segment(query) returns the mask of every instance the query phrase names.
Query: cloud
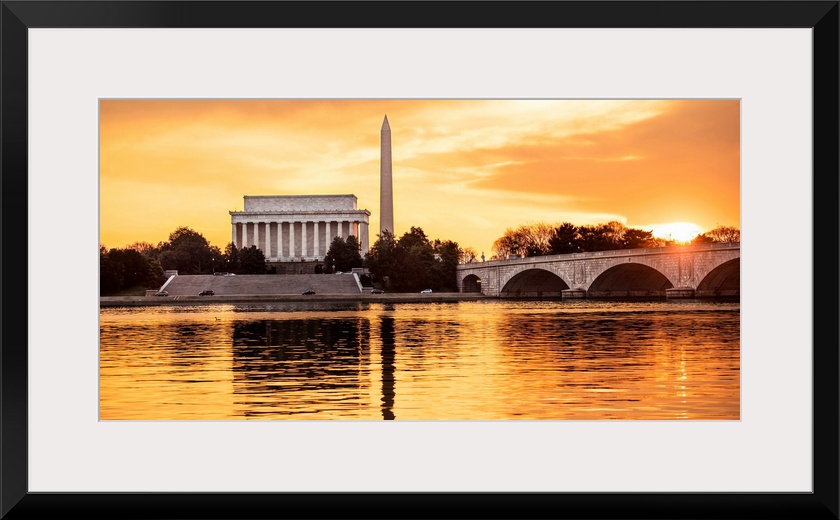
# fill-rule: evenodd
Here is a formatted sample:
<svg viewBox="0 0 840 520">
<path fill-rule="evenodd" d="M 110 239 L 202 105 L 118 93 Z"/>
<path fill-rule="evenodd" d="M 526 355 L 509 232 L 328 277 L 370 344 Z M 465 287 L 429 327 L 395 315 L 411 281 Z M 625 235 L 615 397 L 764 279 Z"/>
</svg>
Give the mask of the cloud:
<svg viewBox="0 0 840 520">
<path fill-rule="evenodd" d="M 358 196 L 360 207 L 371 210 L 372 231 L 378 224 L 380 126 L 386 113 L 391 125 L 396 226 L 429 226 L 428 234 L 440 238 L 461 237 L 466 245 L 486 249 L 507 228 L 529 221 L 592 223 L 609 221 L 727 223 L 739 221 L 739 105 L 738 101 L 585 100 L 360 100 L 105 100 L 100 103 L 100 157 L 102 228 L 116 237 L 131 215 L 146 214 L 153 208 L 170 218 L 148 217 L 159 226 L 142 234 L 138 223 L 124 242 L 163 240 L 172 229 L 160 230 L 171 222 L 214 230 L 211 243 L 229 241 L 229 209 L 242 204 L 242 195 L 352 193 Z M 195 210 L 147 202 L 177 195 Z"/>
</svg>

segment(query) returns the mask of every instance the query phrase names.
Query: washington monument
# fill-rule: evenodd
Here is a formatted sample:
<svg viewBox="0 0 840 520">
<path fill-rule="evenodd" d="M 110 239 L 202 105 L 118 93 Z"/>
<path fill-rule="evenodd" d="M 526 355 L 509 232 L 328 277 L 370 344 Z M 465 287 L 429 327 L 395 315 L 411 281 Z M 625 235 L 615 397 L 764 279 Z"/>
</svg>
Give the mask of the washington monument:
<svg viewBox="0 0 840 520">
<path fill-rule="evenodd" d="M 393 211 L 392 169 L 391 152 L 391 133 L 389 123 L 386 114 L 381 129 L 381 147 L 380 170 L 380 234 L 387 230 L 390 234 L 394 234 Z"/>
</svg>

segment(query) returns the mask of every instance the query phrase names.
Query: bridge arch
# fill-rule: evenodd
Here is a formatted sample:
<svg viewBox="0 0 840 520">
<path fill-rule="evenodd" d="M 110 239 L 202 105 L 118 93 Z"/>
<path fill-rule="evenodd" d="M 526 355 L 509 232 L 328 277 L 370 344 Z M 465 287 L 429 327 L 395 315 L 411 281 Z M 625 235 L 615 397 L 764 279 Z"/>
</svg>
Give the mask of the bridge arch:
<svg viewBox="0 0 840 520">
<path fill-rule="evenodd" d="M 462 283 L 462 292 L 469 293 L 481 293 L 481 280 L 478 276 L 474 274 L 470 274 L 463 278 Z"/>
<path fill-rule="evenodd" d="M 696 297 L 717 297 L 740 296 L 740 258 L 736 258 L 721 264 L 713 269 L 700 281 L 695 292 Z"/>
<path fill-rule="evenodd" d="M 673 288 L 672 282 L 663 274 L 654 268 L 640 263 L 626 262 L 608 268 L 598 275 L 589 286 L 587 293 L 587 298 L 665 298 L 667 289 Z"/>
<path fill-rule="evenodd" d="M 474 275 L 481 281 L 481 294 L 489 296 L 515 296 L 518 289 L 520 296 L 533 292 L 534 283 L 518 276 L 532 276 L 541 270 L 559 277 L 570 289 L 563 289 L 565 298 L 578 298 L 595 297 L 616 297 L 622 289 L 627 294 L 642 296 L 652 293 L 660 297 L 664 288 L 667 298 L 683 298 L 729 296 L 740 296 L 740 243 L 725 244 L 693 244 L 689 246 L 677 246 L 577 253 L 474 262 L 458 265 L 458 288 L 463 291 L 463 283 L 467 276 Z M 613 279 L 619 273 L 637 281 L 637 285 L 632 285 L 629 280 L 622 286 Z M 559 283 L 550 276 L 556 285 L 547 289 L 558 289 Z M 610 296 L 598 293 L 610 291 Z"/>
<path fill-rule="evenodd" d="M 500 290 L 500 296 L 505 297 L 532 298 L 560 298 L 562 295 L 562 291 L 570 288 L 568 284 L 558 275 L 550 271 L 538 268 L 532 268 L 523 270 L 511 277 Z"/>
</svg>

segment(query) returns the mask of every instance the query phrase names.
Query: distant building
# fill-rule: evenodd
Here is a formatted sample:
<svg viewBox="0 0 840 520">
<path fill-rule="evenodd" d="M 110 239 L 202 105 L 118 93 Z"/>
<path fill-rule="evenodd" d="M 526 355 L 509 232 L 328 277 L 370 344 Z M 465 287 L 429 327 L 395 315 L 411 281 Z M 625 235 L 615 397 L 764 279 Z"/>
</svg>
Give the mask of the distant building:
<svg viewBox="0 0 840 520">
<path fill-rule="evenodd" d="M 295 273 L 312 272 L 317 264 L 323 260 L 333 239 L 338 236 L 346 239 L 350 235 L 356 236 L 360 244 L 362 258 L 369 252 L 369 210 L 357 208 L 357 196 L 351 194 L 339 195 L 290 195 L 244 196 L 244 211 L 231 211 L 232 242 L 239 249 L 255 245 L 262 250 L 268 265 L 283 273 Z M 380 159 L 380 195 L 381 231 L 394 232 L 390 126 L 386 115 L 381 128 Z"/>
<path fill-rule="evenodd" d="M 343 195 L 292 195 L 244 196 L 244 211 L 231 211 L 232 241 L 239 249 L 255 245 L 262 250 L 268 262 L 299 262 L 323 260 L 334 237 L 339 236 L 346 239 L 350 235 L 356 236 L 360 244 L 362 257 L 369 251 L 369 210 L 357 209 L 357 197 L 351 194 Z"/>
</svg>

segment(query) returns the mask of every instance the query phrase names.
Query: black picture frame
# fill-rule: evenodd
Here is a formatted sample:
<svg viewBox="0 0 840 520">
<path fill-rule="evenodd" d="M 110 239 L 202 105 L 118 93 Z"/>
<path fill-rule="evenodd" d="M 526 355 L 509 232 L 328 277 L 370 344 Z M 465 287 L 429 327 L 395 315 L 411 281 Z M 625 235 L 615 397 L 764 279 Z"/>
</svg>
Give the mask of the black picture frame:
<svg viewBox="0 0 840 520">
<path fill-rule="evenodd" d="M 838 220 L 838 1 L 661 1 L 517 2 L 412 2 L 82 1 L 2 1 L 2 74 L 0 82 L 2 93 L 2 243 L 6 248 L 2 258 L 2 377 L 2 486 L 0 490 L 0 516 L 11 520 L 23 518 L 256 518 L 810 518 L 838 518 Z M 813 183 L 814 261 L 815 284 L 813 307 L 813 493 L 249 493 L 29 493 L 27 489 L 27 341 L 20 337 L 21 323 L 27 323 L 28 293 L 27 225 L 22 225 L 28 210 L 27 31 L 31 28 L 141 28 L 382 27 L 463 27 L 696 28 L 813 28 Z"/>
</svg>

